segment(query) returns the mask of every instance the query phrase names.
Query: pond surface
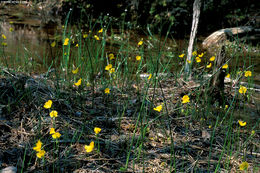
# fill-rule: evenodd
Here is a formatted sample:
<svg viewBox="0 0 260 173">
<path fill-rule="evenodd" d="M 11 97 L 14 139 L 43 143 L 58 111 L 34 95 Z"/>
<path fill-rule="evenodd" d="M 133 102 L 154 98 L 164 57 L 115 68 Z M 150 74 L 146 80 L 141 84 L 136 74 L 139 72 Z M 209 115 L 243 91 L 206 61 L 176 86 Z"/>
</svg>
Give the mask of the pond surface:
<svg viewBox="0 0 260 173">
<path fill-rule="evenodd" d="M 7 46 L 3 48 L 4 62 L 2 56 L 2 62 L 9 65 L 11 67 L 15 68 L 24 64 L 31 64 L 34 66 L 35 72 L 41 73 L 46 71 L 52 60 L 55 56 L 57 51 L 60 51 L 62 42 L 63 27 L 59 16 L 47 16 L 51 22 L 46 22 L 45 17 L 39 9 L 32 10 L 31 8 L 22 6 L 16 6 L 12 5 L 7 8 L 2 6 L 0 9 L 0 14 L 2 17 L 0 21 L 0 34 L 5 33 Z M 241 67 L 245 66 L 254 65 L 254 71 L 253 73 L 254 83 L 260 85 L 260 51 L 253 48 L 252 53 L 250 51 L 244 55 L 239 63 Z M 186 40 L 174 40 L 168 38 L 166 45 L 169 54 L 174 51 L 182 52 L 186 49 L 188 41 Z M 148 45 L 153 46 L 151 42 L 148 41 L 147 36 L 141 35 L 136 32 L 131 31 L 130 37 L 131 37 L 130 41 L 134 44 L 141 38 L 147 40 Z M 251 56 L 251 63 L 244 64 L 243 59 L 248 57 L 246 56 Z M 58 45 L 53 48 L 50 45 L 55 39 Z M 203 37 L 199 37 L 198 42 L 202 41 Z M 118 36 L 118 39 L 125 39 L 121 36 Z M 114 51 L 119 48 L 113 47 Z M 171 58 L 178 58 L 170 55 Z M 77 49 L 72 49 L 72 51 L 77 51 Z M 119 33 L 116 30 L 112 32 Z M 111 49 L 111 45 L 109 45 L 109 49 Z M 11 33 L 9 29 L 13 30 Z M 160 39 L 158 35 L 158 39 Z"/>
</svg>

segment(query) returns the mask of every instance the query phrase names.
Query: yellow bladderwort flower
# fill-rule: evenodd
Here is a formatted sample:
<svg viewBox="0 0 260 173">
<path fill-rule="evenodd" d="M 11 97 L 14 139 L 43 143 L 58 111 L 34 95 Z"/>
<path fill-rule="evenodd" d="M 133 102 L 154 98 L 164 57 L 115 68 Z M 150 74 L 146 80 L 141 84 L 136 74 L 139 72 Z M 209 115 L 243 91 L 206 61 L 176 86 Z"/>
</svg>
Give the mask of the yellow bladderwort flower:
<svg viewBox="0 0 260 173">
<path fill-rule="evenodd" d="M 230 78 L 230 74 L 229 73 L 224 77 L 229 78 Z"/>
<path fill-rule="evenodd" d="M 185 54 L 182 54 L 178 56 L 181 58 L 183 58 Z"/>
<path fill-rule="evenodd" d="M 52 111 L 51 111 L 49 115 L 50 115 L 51 118 L 56 118 L 58 116 L 58 112 L 54 110 Z"/>
<path fill-rule="evenodd" d="M 81 84 L 82 79 L 81 78 L 75 83 L 73 84 L 76 86 L 82 85 Z"/>
<path fill-rule="evenodd" d="M 75 47 L 78 47 L 80 45 L 78 44 L 77 43 Z"/>
<path fill-rule="evenodd" d="M 148 78 L 148 80 L 150 80 L 152 76 L 152 74 L 150 74 Z"/>
<path fill-rule="evenodd" d="M 2 33 L 2 38 L 5 39 L 6 39 L 6 36 L 3 34 Z"/>
<path fill-rule="evenodd" d="M 66 38 L 64 41 L 64 45 L 63 43 L 64 46 L 68 45 L 69 42 L 69 38 Z"/>
<path fill-rule="evenodd" d="M 116 59 L 115 58 L 113 52 L 112 54 L 111 52 L 108 56 L 110 60 Z"/>
<path fill-rule="evenodd" d="M 255 130 L 252 130 L 251 133 L 253 136 L 255 134 Z"/>
<path fill-rule="evenodd" d="M 34 150 L 38 152 L 40 151 L 42 146 L 42 142 L 39 140 L 38 140 L 35 147 L 33 147 L 33 151 Z"/>
<path fill-rule="evenodd" d="M 108 64 L 105 68 L 105 70 L 109 71 L 112 67 L 112 64 Z"/>
<path fill-rule="evenodd" d="M 144 43 L 143 42 L 142 40 L 138 42 L 138 46 L 140 46 Z"/>
<path fill-rule="evenodd" d="M 197 56 L 200 57 L 200 58 L 204 56 L 204 53 L 202 53 Z"/>
<path fill-rule="evenodd" d="M 57 139 L 60 138 L 61 134 L 58 132 L 56 132 L 54 128 L 51 128 L 50 131 L 49 135 L 50 134 L 51 134 L 53 139 Z"/>
<path fill-rule="evenodd" d="M 225 105 L 225 109 L 228 109 L 229 106 L 227 105 Z"/>
<path fill-rule="evenodd" d="M 101 132 L 101 128 L 96 127 L 95 126 L 94 131 L 96 135 L 100 133 Z"/>
<path fill-rule="evenodd" d="M 111 74 L 115 72 L 115 68 L 111 68 L 109 71 L 110 75 Z"/>
<path fill-rule="evenodd" d="M 240 86 L 239 93 L 244 94 L 246 93 L 247 89 L 247 88 L 241 85 Z"/>
<path fill-rule="evenodd" d="M 94 35 L 94 37 L 96 40 L 100 40 L 100 38 L 96 35 Z"/>
<path fill-rule="evenodd" d="M 49 135 L 50 134 L 54 134 L 55 133 L 55 129 L 53 128 L 51 128 L 50 131 Z"/>
<path fill-rule="evenodd" d="M 7 46 L 7 43 L 6 42 L 2 42 L 2 46 Z"/>
<path fill-rule="evenodd" d="M 193 51 L 192 54 L 194 56 L 196 56 L 197 55 L 197 51 Z"/>
<path fill-rule="evenodd" d="M 48 100 L 44 105 L 44 108 L 47 109 L 51 108 L 52 104 L 52 100 Z"/>
<path fill-rule="evenodd" d="M 211 62 L 215 60 L 215 56 L 212 56 L 210 59 Z"/>
<path fill-rule="evenodd" d="M 190 64 L 192 62 L 189 60 L 186 61 Z"/>
<path fill-rule="evenodd" d="M 248 162 L 244 161 L 246 162 L 242 162 L 239 166 L 239 170 L 247 170 L 249 166 Z"/>
<path fill-rule="evenodd" d="M 52 134 L 52 137 L 53 139 L 57 139 L 61 137 L 61 134 L 58 132 L 54 132 L 56 133 Z"/>
<path fill-rule="evenodd" d="M 83 38 L 87 38 L 88 34 L 83 34 Z"/>
<path fill-rule="evenodd" d="M 54 40 L 51 44 L 51 47 L 55 47 L 56 43 Z"/>
<path fill-rule="evenodd" d="M 9 29 L 10 32 L 13 32 L 14 30 L 11 26 Z"/>
<path fill-rule="evenodd" d="M 136 56 L 136 60 L 139 61 L 141 60 L 141 56 Z"/>
<path fill-rule="evenodd" d="M 45 153 L 46 153 L 45 150 L 41 150 L 35 155 L 39 158 L 40 158 L 44 157 Z"/>
<path fill-rule="evenodd" d="M 207 68 L 211 68 L 212 64 L 213 63 L 209 63 L 206 67 Z"/>
<path fill-rule="evenodd" d="M 103 28 L 101 28 L 98 32 L 98 33 L 102 33 L 103 32 Z"/>
<path fill-rule="evenodd" d="M 65 52 L 64 54 L 66 57 L 67 53 L 67 52 Z"/>
<path fill-rule="evenodd" d="M 242 127 L 246 125 L 246 122 L 242 121 L 243 120 L 238 120 L 239 125 Z"/>
<path fill-rule="evenodd" d="M 245 71 L 245 72 L 244 76 L 247 77 L 251 77 L 252 76 L 252 72 L 250 71 Z"/>
<path fill-rule="evenodd" d="M 94 147 L 94 141 L 91 141 L 89 145 L 85 145 L 84 147 L 86 152 L 88 153 L 93 151 Z"/>
<path fill-rule="evenodd" d="M 224 64 L 222 67 L 222 69 L 227 69 L 228 68 L 228 64 Z"/>
<path fill-rule="evenodd" d="M 190 102 L 190 100 L 188 99 L 190 99 L 188 95 L 184 95 L 182 98 L 182 103 L 184 104 Z"/>
<path fill-rule="evenodd" d="M 152 109 L 158 112 L 160 112 L 162 109 L 163 105 L 162 104 Z"/>
<path fill-rule="evenodd" d="M 72 70 L 73 75 L 74 74 L 77 74 L 79 70 L 78 66 L 75 70 Z"/>
<path fill-rule="evenodd" d="M 209 125 L 209 129 L 213 128 L 211 127 L 213 126 Z"/>
<path fill-rule="evenodd" d="M 105 94 L 109 94 L 110 93 L 110 89 L 108 88 L 107 88 L 104 90 Z"/>
<path fill-rule="evenodd" d="M 201 61 L 200 57 L 196 57 L 195 59 L 197 63 L 200 63 Z"/>
<path fill-rule="evenodd" d="M 11 24 L 13 24 L 13 21 L 8 22 Z"/>
</svg>

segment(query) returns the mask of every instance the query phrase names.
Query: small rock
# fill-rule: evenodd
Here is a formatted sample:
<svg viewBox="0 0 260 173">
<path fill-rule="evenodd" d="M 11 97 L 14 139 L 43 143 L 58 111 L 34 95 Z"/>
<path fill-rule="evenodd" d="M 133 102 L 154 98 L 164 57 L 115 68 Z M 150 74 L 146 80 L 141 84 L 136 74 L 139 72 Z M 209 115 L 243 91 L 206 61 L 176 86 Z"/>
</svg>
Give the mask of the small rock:
<svg viewBox="0 0 260 173">
<path fill-rule="evenodd" d="M 17 172 L 17 168 L 13 166 L 8 166 L 10 167 L 7 167 L 1 170 L 0 173 L 16 173 Z"/>
</svg>

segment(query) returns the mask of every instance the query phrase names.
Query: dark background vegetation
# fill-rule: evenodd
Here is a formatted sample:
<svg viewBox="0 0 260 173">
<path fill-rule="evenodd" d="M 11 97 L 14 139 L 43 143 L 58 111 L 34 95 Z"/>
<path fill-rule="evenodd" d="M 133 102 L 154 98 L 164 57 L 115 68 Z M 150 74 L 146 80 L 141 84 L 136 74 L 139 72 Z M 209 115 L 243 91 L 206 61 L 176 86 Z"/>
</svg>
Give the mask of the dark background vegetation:
<svg viewBox="0 0 260 173">
<path fill-rule="evenodd" d="M 91 16 L 97 19 L 101 16 L 105 16 L 109 14 L 110 19 L 117 20 L 124 18 L 128 23 L 128 21 L 135 25 L 143 29 L 149 25 L 154 32 L 167 31 L 169 24 L 172 23 L 171 33 L 176 37 L 183 37 L 189 35 L 192 21 L 192 9 L 194 0 L 114 0 L 110 1 L 106 0 L 66 0 L 62 2 L 62 6 L 58 12 L 64 17 L 66 16 L 70 8 L 72 9 L 72 21 L 84 23 L 85 19 Z M 260 0 L 202 0 L 201 16 L 199 26 L 198 34 L 202 35 L 206 35 L 219 29 L 229 27 L 255 25 L 259 19 L 260 4 Z"/>
</svg>

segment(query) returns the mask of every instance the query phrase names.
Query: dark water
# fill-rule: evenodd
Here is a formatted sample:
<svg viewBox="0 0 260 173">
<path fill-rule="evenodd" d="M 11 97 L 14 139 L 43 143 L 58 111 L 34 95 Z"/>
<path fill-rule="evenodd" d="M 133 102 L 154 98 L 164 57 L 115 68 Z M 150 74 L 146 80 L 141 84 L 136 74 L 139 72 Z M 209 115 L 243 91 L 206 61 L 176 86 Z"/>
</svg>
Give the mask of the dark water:
<svg viewBox="0 0 260 173">
<path fill-rule="evenodd" d="M 3 34 L 8 38 L 5 40 L 1 40 L 7 43 L 7 46 L 0 50 L 0 54 L 3 54 L 1 60 L 4 64 L 7 64 L 11 67 L 16 68 L 17 66 L 21 66 L 25 64 L 31 64 L 36 72 L 43 72 L 47 70 L 52 59 L 55 58 L 56 52 L 60 50 L 63 42 L 61 40 L 64 28 L 59 17 L 47 16 L 54 19 L 48 19 L 56 22 L 46 23 L 46 16 L 42 15 L 40 10 L 32 10 L 28 7 L 20 6 L 10 6 L 9 8 L 0 8 L 0 15 L 2 16 L 0 20 L 0 29 L 1 35 Z M 251 52 L 247 52 L 242 55 L 238 61 L 232 63 L 238 63 L 242 70 L 244 66 L 247 67 L 253 64 L 254 68 L 253 76 L 254 82 L 260 86 L 260 52 L 254 48 Z M 175 52 L 179 53 L 186 49 L 188 41 L 186 40 L 174 40 L 168 38 L 166 44 L 165 48 L 167 56 L 164 57 L 179 58 L 171 55 L 171 52 Z M 126 33 L 125 37 L 131 37 L 129 40 L 134 46 L 140 38 L 144 38 L 146 41 L 148 46 L 153 47 L 154 42 L 150 42 L 147 36 L 141 35 L 131 30 L 129 36 Z M 112 47 L 108 43 L 108 49 L 117 50 L 116 44 Z M 54 48 L 49 45 L 56 39 L 56 45 Z M 250 56 L 250 61 L 243 61 Z M 157 36 L 157 38 L 162 40 L 165 38 Z M 118 33 L 120 35 L 119 31 L 115 30 L 114 33 Z M 126 39 L 121 36 L 117 39 Z M 12 28 L 13 32 L 10 32 L 10 28 Z M 202 37 L 198 39 L 202 42 Z M 77 49 L 73 50 L 77 52 Z"/>
</svg>

